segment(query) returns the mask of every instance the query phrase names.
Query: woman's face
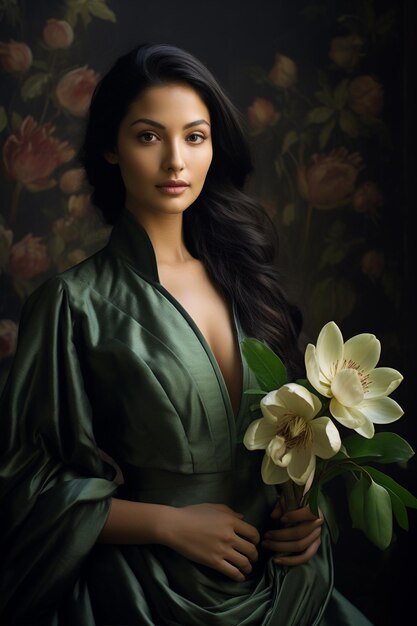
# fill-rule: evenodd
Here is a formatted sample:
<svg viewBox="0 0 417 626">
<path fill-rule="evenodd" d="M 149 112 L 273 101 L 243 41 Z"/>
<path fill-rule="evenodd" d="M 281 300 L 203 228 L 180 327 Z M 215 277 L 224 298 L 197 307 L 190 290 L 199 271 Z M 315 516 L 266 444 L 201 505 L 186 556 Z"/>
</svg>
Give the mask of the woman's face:
<svg viewBox="0 0 417 626">
<path fill-rule="evenodd" d="M 105 155 L 107 162 L 119 165 L 126 192 L 126 207 L 138 217 L 145 214 L 172 214 L 181 213 L 193 203 L 201 192 L 212 158 L 212 145 L 210 127 L 210 115 L 207 107 L 196 91 L 186 83 L 176 83 L 149 87 L 135 100 L 131 104 L 127 114 L 120 124 L 116 149 Z M 174 181 L 182 181 L 184 185 L 172 187 Z"/>
</svg>

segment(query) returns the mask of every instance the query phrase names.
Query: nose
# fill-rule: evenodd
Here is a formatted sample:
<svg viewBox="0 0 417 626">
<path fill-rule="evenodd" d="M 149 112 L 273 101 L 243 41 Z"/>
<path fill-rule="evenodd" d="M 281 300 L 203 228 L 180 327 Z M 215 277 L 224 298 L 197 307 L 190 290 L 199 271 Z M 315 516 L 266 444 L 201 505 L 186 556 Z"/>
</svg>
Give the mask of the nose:
<svg viewBox="0 0 417 626">
<path fill-rule="evenodd" d="M 180 171 L 184 169 L 185 165 L 183 153 L 181 148 L 180 141 L 173 140 L 166 143 L 166 151 L 164 157 L 164 169 L 168 171 L 171 170 L 176 171 Z"/>
</svg>

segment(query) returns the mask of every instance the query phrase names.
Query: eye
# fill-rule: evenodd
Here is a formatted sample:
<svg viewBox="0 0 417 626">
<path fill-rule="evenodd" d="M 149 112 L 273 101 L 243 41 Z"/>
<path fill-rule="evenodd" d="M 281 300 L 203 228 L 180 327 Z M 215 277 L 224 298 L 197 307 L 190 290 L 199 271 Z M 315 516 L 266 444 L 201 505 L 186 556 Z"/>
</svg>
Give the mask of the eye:
<svg viewBox="0 0 417 626">
<path fill-rule="evenodd" d="M 205 136 L 199 133 L 192 133 L 192 134 L 188 136 L 188 140 L 192 143 L 197 144 L 201 143 L 206 139 Z"/>
<path fill-rule="evenodd" d="M 138 139 L 144 143 L 154 143 L 153 139 L 157 139 L 157 137 L 153 132 L 147 131 L 138 135 Z"/>
</svg>

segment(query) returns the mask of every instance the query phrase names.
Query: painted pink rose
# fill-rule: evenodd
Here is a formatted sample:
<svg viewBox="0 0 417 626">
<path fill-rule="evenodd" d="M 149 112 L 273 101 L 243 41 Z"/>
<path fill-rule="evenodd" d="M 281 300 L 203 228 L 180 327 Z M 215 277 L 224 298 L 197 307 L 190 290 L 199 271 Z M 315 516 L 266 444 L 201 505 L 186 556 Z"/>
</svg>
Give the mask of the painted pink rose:
<svg viewBox="0 0 417 626">
<path fill-rule="evenodd" d="M 4 71 L 10 73 L 18 73 L 27 71 L 31 67 L 33 59 L 32 51 L 26 43 L 10 40 L 8 43 L 0 42 L 0 68 Z"/>
<path fill-rule="evenodd" d="M 290 88 L 296 83 L 298 76 L 298 71 L 296 63 L 290 58 L 277 52 L 275 59 L 275 63 L 269 73 L 269 77 L 272 83 L 277 86 L 286 89 Z"/>
<path fill-rule="evenodd" d="M 350 82 L 348 89 L 348 101 L 350 108 L 362 117 L 372 117 L 377 118 L 381 115 L 384 103 L 384 95 L 383 86 L 370 75 L 363 75 L 355 78 Z"/>
<path fill-rule="evenodd" d="M 248 108 L 248 116 L 249 124 L 252 130 L 259 132 L 265 129 L 269 126 L 275 125 L 281 117 L 281 115 L 274 107 L 272 102 L 264 98 L 258 97 L 253 102 Z"/>
<path fill-rule="evenodd" d="M 345 147 L 341 147 L 326 154 L 314 154 L 311 158 L 309 164 L 300 167 L 298 173 L 298 187 L 301 194 L 312 206 L 325 209 L 334 207 L 344 201 L 353 193 L 357 177 L 362 165 L 362 159 L 358 152 L 350 153 Z"/>
<path fill-rule="evenodd" d="M 60 178 L 59 184 L 61 191 L 67 194 L 74 194 L 80 190 L 85 180 L 85 174 L 83 168 L 74 168 L 66 171 Z"/>
<path fill-rule="evenodd" d="M 90 204 L 90 194 L 84 194 L 71 195 L 68 201 L 68 210 L 72 217 L 78 219 L 84 217 L 88 211 Z"/>
<path fill-rule="evenodd" d="M 383 205 L 384 202 L 382 193 L 377 184 L 372 181 L 364 181 L 355 191 L 353 197 L 353 207 L 355 211 L 373 216 L 377 215 L 378 211 Z"/>
<path fill-rule="evenodd" d="M 371 278 L 376 278 L 380 277 L 384 269 L 385 261 L 383 253 L 377 250 L 373 249 L 368 251 L 364 254 L 362 258 L 361 263 L 362 272 L 366 275 Z"/>
<path fill-rule="evenodd" d="M 338 37 L 333 38 L 330 46 L 329 57 L 335 64 L 344 69 L 349 70 L 353 69 L 357 64 L 360 58 L 362 49 L 365 41 L 358 35 L 348 35 L 350 36 Z"/>
<path fill-rule="evenodd" d="M 53 135 L 55 128 L 50 124 L 38 125 L 30 115 L 22 122 L 19 132 L 8 137 L 3 148 L 3 158 L 6 170 L 10 178 L 21 183 L 30 191 L 38 191 L 46 189 L 52 186 L 54 182 L 51 178 L 56 169 L 62 164 L 72 159 L 75 152 L 66 141 L 62 142 Z"/>
<path fill-rule="evenodd" d="M 60 105 L 66 110 L 77 117 L 83 117 L 87 114 L 93 93 L 99 79 L 99 74 L 90 69 L 86 65 L 72 70 L 64 75 L 59 81 L 56 88 L 56 95 Z"/>
<path fill-rule="evenodd" d="M 71 47 L 74 37 L 74 32 L 72 26 L 66 21 L 52 18 L 47 20 L 47 22 L 43 30 L 43 38 L 46 45 L 51 49 L 63 49 Z"/>
<path fill-rule="evenodd" d="M 12 356 L 15 352 L 17 340 L 18 329 L 18 325 L 14 321 L 7 319 L 0 319 L 0 360 Z"/>
<path fill-rule="evenodd" d="M 33 236 L 31 232 L 21 240 L 12 246 L 10 252 L 8 265 L 10 274 L 19 279 L 28 280 L 44 272 L 49 268 L 51 263 L 47 253 L 46 245 L 42 243 L 42 238 Z"/>
</svg>

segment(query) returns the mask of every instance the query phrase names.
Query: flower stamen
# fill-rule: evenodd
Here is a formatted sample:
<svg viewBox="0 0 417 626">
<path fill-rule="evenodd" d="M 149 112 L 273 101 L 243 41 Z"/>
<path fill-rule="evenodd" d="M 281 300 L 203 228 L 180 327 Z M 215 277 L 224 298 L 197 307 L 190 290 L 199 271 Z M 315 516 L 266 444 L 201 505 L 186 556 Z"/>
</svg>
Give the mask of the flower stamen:
<svg viewBox="0 0 417 626">
<path fill-rule="evenodd" d="M 290 449 L 300 447 L 307 448 L 312 442 L 313 438 L 311 430 L 305 419 L 295 414 L 288 413 L 282 419 L 277 430 L 276 435 L 284 438 L 287 449 Z"/>
</svg>

